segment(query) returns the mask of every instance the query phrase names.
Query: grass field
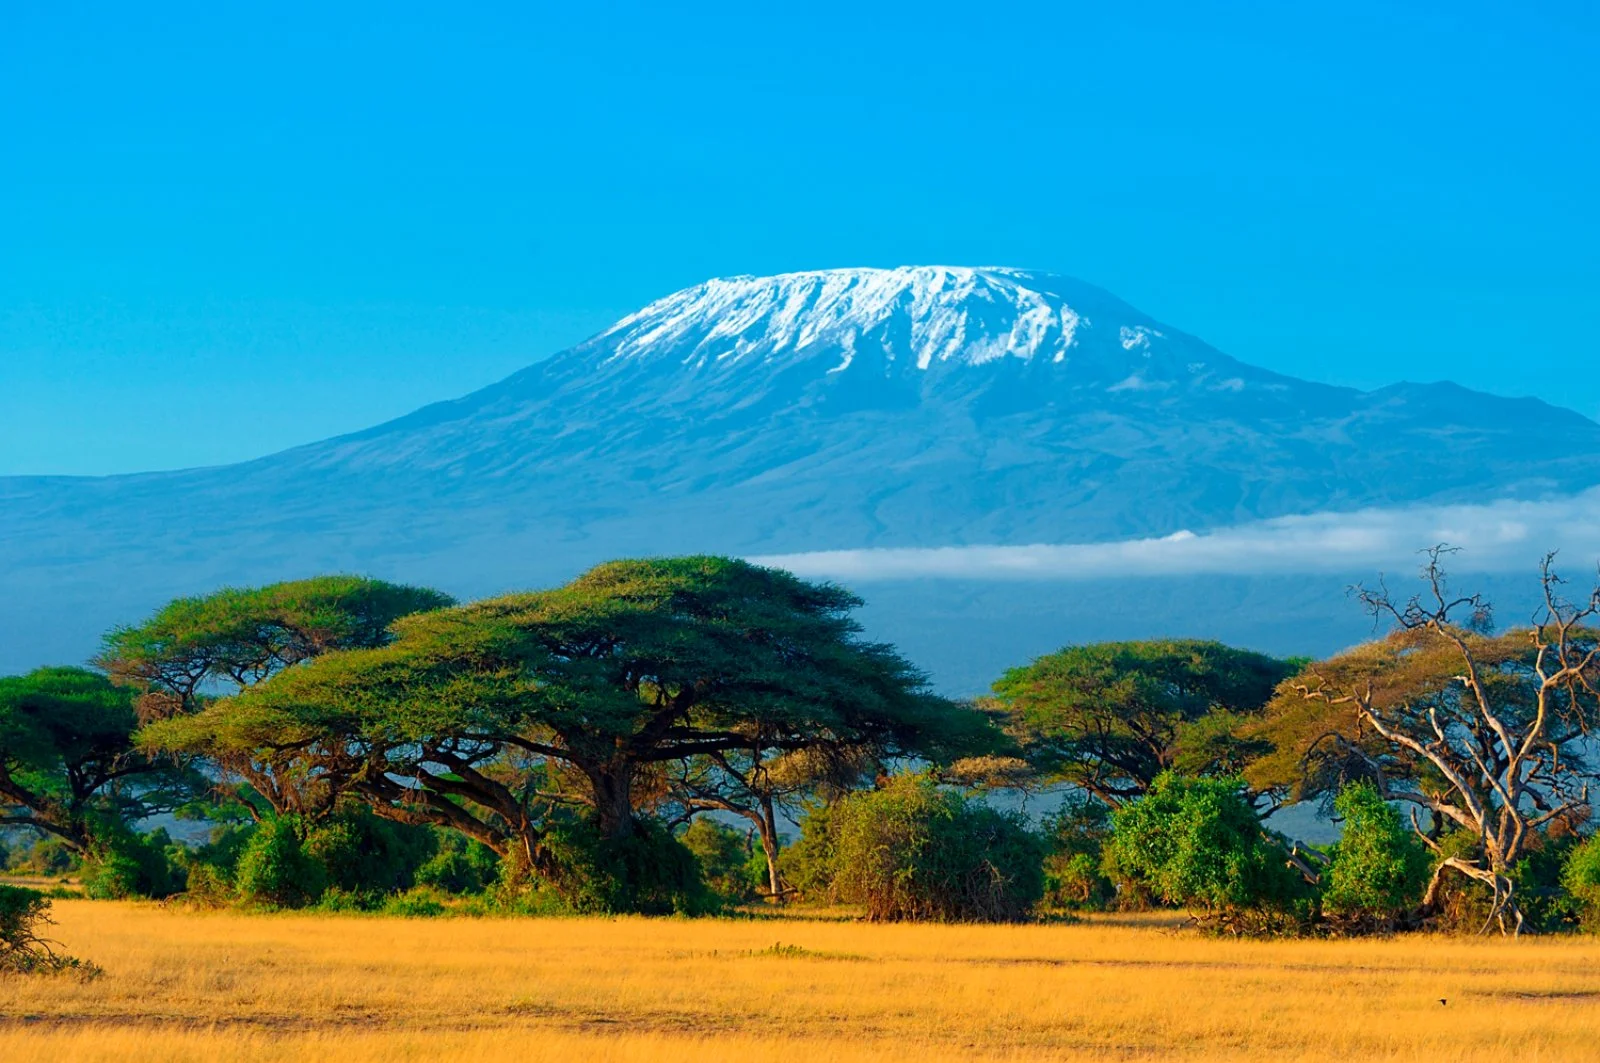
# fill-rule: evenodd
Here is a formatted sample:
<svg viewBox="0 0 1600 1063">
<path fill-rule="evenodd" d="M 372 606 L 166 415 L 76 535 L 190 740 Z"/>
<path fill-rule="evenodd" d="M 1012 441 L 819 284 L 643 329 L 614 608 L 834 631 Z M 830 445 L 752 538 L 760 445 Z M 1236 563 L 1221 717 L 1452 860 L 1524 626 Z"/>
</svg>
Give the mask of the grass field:
<svg viewBox="0 0 1600 1063">
<path fill-rule="evenodd" d="M 226 1060 L 560 1060 L 829 1061 L 982 1059 L 1579 1060 L 1600 1054 L 1600 940 L 1525 941 L 1427 939 L 1327 942 L 1233 942 L 1134 921 L 1017 927 L 878 926 L 827 920 L 475 920 L 195 913 L 147 904 L 57 901 L 57 939 L 107 971 L 99 981 L 0 978 L 0 1059 L 9 1062 Z"/>
</svg>

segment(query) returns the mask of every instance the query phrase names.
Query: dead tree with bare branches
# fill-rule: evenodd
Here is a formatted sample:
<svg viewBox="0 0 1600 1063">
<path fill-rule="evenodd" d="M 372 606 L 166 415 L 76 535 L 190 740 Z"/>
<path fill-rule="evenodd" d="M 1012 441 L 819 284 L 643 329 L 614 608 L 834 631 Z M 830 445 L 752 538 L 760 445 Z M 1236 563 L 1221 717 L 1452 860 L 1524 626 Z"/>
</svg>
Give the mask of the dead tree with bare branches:
<svg viewBox="0 0 1600 1063">
<path fill-rule="evenodd" d="M 1375 783 L 1385 798 L 1410 808 L 1413 825 L 1439 857 L 1423 903 L 1423 913 L 1436 910 L 1446 876 L 1460 875 L 1488 886 L 1493 899 L 1482 930 L 1498 925 L 1504 933 L 1520 933 L 1523 921 L 1510 872 L 1549 824 L 1587 817 L 1588 796 L 1583 741 L 1600 718 L 1600 634 L 1592 623 L 1600 611 L 1600 585 L 1579 602 L 1566 597 L 1551 554 L 1541 562 L 1542 605 L 1528 626 L 1493 634 L 1490 608 L 1480 596 L 1453 593 L 1443 567 L 1451 548 L 1439 546 L 1427 551 L 1422 593 L 1400 601 L 1384 585 L 1355 591 L 1376 619 L 1392 622 L 1392 634 L 1317 665 L 1284 685 L 1267 715 L 1280 748 L 1279 773 L 1293 755 L 1302 779 L 1318 780 L 1300 798 L 1361 776 Z M 1465 832 L 1473 842 L 1467 856 L 1445 851 L 1438 839 L 1447 832 Z M 1256 768 L 1257 784 L 1273 780 L 1271 757 Z"/>
</svg>

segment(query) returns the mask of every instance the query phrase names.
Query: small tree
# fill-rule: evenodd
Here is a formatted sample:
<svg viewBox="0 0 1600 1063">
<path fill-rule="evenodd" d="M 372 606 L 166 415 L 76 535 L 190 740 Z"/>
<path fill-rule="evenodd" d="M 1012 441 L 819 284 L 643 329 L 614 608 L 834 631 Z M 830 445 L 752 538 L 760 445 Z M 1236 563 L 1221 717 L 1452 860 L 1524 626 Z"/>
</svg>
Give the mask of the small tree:
<svg viewBox="0 0 1600 1063">
<path fill-rule="evenodd" d="M 1140 797 L 1160 773 L 1178 768 L 1193 774 L 1237 772 L 1246 758 L 1265 750 L 1231 734 L 1239 715 L 1255 714 L 1268 702 L 1277 684 L 1295 670 L 1295 664 L 1213 642 L 1194 640 L 1160 640 L 1071 646 L 1006 673 L 993 687 L 998 703 L 1010 714 L 1011 728 L 1040 768 L 1114 806 Z M 1227 726 L 1205 721 L 1222 712 Z"/>
<path fill-rule="evenodd" d="M 1045 843 L 1018 814 L 996 810 L 938 785 L 928 775 L 901 775 L 891 779 L 882 789 L 848 796 L 832 811 L 834 892 L 844 902 L 863 904 L 872 920 L 1017 921 L 1029 917 L 1042 895 Z"/>
<path fill-rule="evenodd" d="M 114 686 L 104 675 L 82 668 L 56 667 L 0 679 L 0 826 L 26 826 L 58 839 L 79 857 L 92 856 L 130 832 L 129 824 L 177 809 L 203 790 L 204 780 L 163 758 L 149 757 L 134 748 L 132 737 L 137 725 L 132 695 Z"/>
<path fill-rule="evenodd" d="M 1342 836 L 1330 853 L 1330 864 L 1322 877 L 1324 911 L 1333 917 L 1340 917 L 1363 929 L 1391 929 L 1417 908 L 1427 885 L 1432 861 L 1424 845 L 1371 783 L 1360 782 L 1343 789 L 1333 805 L 1344 823 Z"/>
<path fill-rule="evenodd" d="M 41 935 L 42 928 L 51 922 L 49 915 L 50 902 L 43 893 L 32 889 L 0 884 L 0 974 L 76 973 L 85 978 L 97 977 L 101 972 L 95 965 L 55 951 L 53 943 Z"/>
<path fill-rule="evenodd" d="M 1107 865 L 1118 874 L 1138 881 L 1165 902 L 1189 908 L 1203 925 L 1237 934 L 1275 932 L 1303 925 L 1310 917 L 1310 882 L 1316 874 L 1278 839 L 1266 833 L 1239 780 L 1220 778 L 1189 779 L 1166 772 L 1156 778 L 1144 798 L 1113 811 L 1113 834 L 1106 848 Z"/>
</svg>

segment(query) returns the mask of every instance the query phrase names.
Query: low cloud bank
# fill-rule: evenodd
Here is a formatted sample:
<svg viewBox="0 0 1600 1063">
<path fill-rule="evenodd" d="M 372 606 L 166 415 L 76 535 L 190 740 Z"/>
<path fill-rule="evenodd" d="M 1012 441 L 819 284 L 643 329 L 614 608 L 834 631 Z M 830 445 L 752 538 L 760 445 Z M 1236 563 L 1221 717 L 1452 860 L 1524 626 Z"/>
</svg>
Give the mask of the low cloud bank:
<svg viewBox="0 0 1600 1063">
<path fill-rule="evenodd" d="M 1449 567 L 1458 572 L 1532 572 L 1545 552 L 1560 551 L 1560 567 L 1577 579 L 1593 571 L 1600 549 L 1600 487 L 1570 498 L 1541 501 L 1500 501 L 1488 504 L 1375 509 L 1277 518 L 1199 534 L 1183 531 L 1166 537 L 1087 544 L 843 550 L 757 557 L 752 560 L 810 577 L 859 581 L 913 579 L 1082 579 L 1182 575 L 1253 575 L 1360 571 L 1409 571 L 1419 563 L 1419 551 L 1438 542 L 1461 548 Z"/>
</svg>

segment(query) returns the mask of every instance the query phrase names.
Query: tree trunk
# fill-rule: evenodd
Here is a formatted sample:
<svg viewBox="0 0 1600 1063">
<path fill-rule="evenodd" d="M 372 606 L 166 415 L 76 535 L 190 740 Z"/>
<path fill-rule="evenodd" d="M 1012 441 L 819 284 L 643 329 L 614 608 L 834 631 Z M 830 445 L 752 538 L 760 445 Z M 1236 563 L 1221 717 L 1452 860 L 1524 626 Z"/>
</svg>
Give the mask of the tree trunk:
<svg viewBox="0 0 1600 1063">
<path fill-rule="evenodd" d="M 626 838 L 632 835 L 635 828 L 632 798 L 633 765 L 612 763 L 595 767 L 587 773 L 591 783 L 599 830 L 602 836 L 608 839 Z"/>
<path fill-rule="evenodd" d="M 780 847 L 774 803 L 770 796 L 764 796 L 761 801 L 761 815 L 758 825 L 762 845 L 768 868 L 770 895 L 775 902 L 781 903 L 784 895 L 778 865 Z"/>
</svg>

